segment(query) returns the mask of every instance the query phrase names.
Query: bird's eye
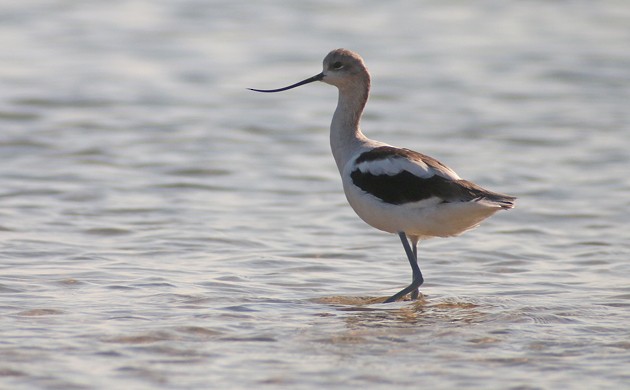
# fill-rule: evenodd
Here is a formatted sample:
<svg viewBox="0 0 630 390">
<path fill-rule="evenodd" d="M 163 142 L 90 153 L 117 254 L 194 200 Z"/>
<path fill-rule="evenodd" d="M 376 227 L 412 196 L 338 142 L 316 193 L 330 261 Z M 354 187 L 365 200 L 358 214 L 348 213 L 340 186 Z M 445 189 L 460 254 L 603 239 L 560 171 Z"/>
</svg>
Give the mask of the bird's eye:
<svg viewBox="0 0 630 390">
<path fill-rule="evenodd" d="M 333 69 L 338 70 L 343 68 L 343 63 L 338 61 L 334 63 L 333 62 L 332 67 Z"/>
</svg>

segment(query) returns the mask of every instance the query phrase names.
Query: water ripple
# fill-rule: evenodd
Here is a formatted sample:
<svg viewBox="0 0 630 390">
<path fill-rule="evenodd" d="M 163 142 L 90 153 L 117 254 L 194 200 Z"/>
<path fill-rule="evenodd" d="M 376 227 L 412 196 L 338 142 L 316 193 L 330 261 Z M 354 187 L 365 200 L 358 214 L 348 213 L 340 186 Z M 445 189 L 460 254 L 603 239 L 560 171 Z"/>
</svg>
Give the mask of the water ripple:
<svg viewBox="0 0 630 390">
<path fill-rule="evenodd" d="M 554 2 L 426 2 L 420 7 L 400 0 L 357 4 L 273 1 L 243 4 L 231 1 L 83 2 L 44 3 L 27 0 L 5 5 L 2 44 L 1 60 L 0 213 L 0 305 L 7 315 L 1 316 L 0 388 L 100 388 L 249 388 L 267 385 L 303 389 L 340 388 L 414 388 L 427 383 L 436 388 L 625 388 L 630 351 L 627 328 L 630 300 L 627 231 L 629 144 L 629 7 L 623 2 L 582 2 L 578 8 Z M 397 238 L 366 227 L 348 208 L 328 145 L 328 126 L 336 101 L 334 89 L 321 85 L 267 97 L 249 93 L 245 88 L 287 83 L 315 73 L 331 42 L 362 52 L 372 72 L 373 95 L 361 126 L 369 136 L 433 155 L 482 185 L 519 196 L 518 207 L 457 238 L 421 242 L 420 262 L 426 280 L 422 300 L 383 304 L 384 300 L 410 282 L 411 271 Z"/>
</svg>

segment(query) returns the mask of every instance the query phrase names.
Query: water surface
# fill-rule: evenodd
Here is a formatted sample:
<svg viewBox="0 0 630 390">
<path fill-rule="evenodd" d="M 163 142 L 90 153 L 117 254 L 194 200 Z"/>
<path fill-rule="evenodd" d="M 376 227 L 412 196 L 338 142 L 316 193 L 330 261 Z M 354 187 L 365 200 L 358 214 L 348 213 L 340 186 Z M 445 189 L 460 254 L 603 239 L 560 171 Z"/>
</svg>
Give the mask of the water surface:
<svg viewBox="0 0 630 390">
<path fill-rule="evenodd" d="M 2 5 L 0 69 L 0 237 L 0 330 L 0 388 L 110 389 L 275 388 L 307 389 L 363 387 L 374 388 L 625 388 L 630 381 L 630 274 L 628 234 L 630 143 L 630 5 L 623 1 L 506 3 L 500 1 L 340 2 L 124 1 L 107 2 L 25 1 Z M 420 261 L 426 280 L 423 300 L 385 305 L 378 302 L 408 284 L 412 275 L 397 238 L 363 225 L 346 203 L 328 145 L 328 126 L 336 101 L 336 90 L 321 83 L 274 95 L 253 94 L 246 87 L 277 88 L 319 73 L 325 53 L 340 46 L 361 52 L 373 75 L 373 92 L 362 125 L 372 138 L 429 153 L 483 186 L 520 197 L 516 209 L 499 214 L 463 237 L 421 242 Z"/>
</svg>

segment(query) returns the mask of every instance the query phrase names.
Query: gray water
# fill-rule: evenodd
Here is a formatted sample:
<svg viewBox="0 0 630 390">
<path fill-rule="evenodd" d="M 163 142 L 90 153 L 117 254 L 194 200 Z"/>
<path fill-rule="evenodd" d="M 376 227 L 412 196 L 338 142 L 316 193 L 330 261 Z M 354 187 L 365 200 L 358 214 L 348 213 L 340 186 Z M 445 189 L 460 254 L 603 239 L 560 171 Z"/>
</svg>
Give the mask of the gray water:
<svg viewBox="0 0 630 390">
<path fill-rule="evenodd" d="M 630 389 L 630 177 L 630 3 L 626 1 L 280 1 L 27 1 L 4 2 L 0 7 L 0 357 L 0 387 L 7 389 L 405 388 L 550 389 Z M 398 239 L 364 225 L 347 205 L 328 145 L 328 125 L 337 100 L 335 88 L 317 83 L 282 94 L 262 95 L 244 89 L 280 87 L 319 73 L 325 53 L 340 46 L 360 52 L 373 75 L 373 91 L 363 122 L 364 133 L 373 138 L 430 154 L 486 188 L 519 196 L 517 208 L 494 216 L 477 229 L 456 238 L 430 240 L 420 244 L 420 263 L 426 279 L 421 302 L 377 303 L 407 285 L 412 275 Z"/>
</svg>

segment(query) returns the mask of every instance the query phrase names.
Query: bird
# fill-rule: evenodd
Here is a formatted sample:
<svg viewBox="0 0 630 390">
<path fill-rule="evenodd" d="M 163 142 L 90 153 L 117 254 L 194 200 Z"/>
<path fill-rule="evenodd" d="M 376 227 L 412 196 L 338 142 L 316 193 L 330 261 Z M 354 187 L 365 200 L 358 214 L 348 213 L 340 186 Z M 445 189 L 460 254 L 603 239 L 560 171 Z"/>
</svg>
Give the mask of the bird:
<svg viewBox="0 0 630 390">
<path fill-rule="evenodd" d="M 355 52 L 341 48 L 330 51 L 323 60 L 323 70 L 316 75 L 286 87 L 275 89 L 263 89 L 247 88 L 252 91 L 270 93 L 284 91 L 318 81 L 337 87 L 338 99 L 330 127 L 330 144 L 333 156 L 340 174 L 344 192 L 348 202 L 357 215 L 369 225 L 379 230 L 398 235 L 412 270 L 412 283 L 387 299 L 385 303 L 396 302 L 409 296 L 412 301 L 420 297 L 419 287 L 425 282 L 418 263 L 417 246 L 419 241 L 431 238 L 456 236 L 479 225 L 482 221 L 499 211 L 514 208 L 516 197 L 487 190 L 472 182 L 463 179 L 453 170 L 433 157 L 405 148 L 397 147 L 367 138 L 360 128 L 361 117 L 369 97 L 371 77 L 362 57 Z"/>
</svg>

